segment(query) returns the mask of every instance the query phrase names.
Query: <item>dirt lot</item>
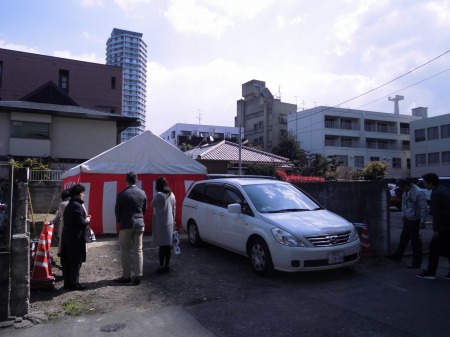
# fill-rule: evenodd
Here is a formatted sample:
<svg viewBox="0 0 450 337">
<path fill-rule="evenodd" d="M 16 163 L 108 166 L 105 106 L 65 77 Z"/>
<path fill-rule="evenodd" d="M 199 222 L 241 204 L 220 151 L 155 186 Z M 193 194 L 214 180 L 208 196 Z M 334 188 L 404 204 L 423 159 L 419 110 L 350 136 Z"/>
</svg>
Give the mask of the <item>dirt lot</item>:
<svg viewBox="0 0 450 337">
<path fill-rule="evenodd" d="M 159 274 L 155 273 L 158 266 L 158 250 L 150 247 L 150 237 L 145 237 L 144 244 L 144 275 L 140 286 L 116 284 L 113 279 L 121 276 L 120 255 L 118 246 L 115 239 L 106 245 L 98 243 L 88 244 L 88 256 L 80 271 L 80 282 L 88 288 L 84 291 L 68 291 L 62 288 L 61 271 L 53 266 L 53 273 L 56 274 L 57 282 L 54 288 L 49 290 L 31 290 L 31 314 L 39 314 L 50 319 L 58 319 L 67 315 L 92 314 L 109 312 L 118 310 L 154 308 L 160 306 L 179 304 L 188 305 L 230 296 L 235 297 L 242 296 L 242 290 L 239 284 L 248 279 L 254 279 L 250 283 L 265 281 L 253 274 L 249 261 L 244 257 L 208 245 L 198 249 L 191 247 L 187 241 L 187 236 L 181 235 L 181 255 L 172 255 L 170 274 Z M 52 252 L 56 254 L 56 248 L 52 248 Z"/>
</svg>

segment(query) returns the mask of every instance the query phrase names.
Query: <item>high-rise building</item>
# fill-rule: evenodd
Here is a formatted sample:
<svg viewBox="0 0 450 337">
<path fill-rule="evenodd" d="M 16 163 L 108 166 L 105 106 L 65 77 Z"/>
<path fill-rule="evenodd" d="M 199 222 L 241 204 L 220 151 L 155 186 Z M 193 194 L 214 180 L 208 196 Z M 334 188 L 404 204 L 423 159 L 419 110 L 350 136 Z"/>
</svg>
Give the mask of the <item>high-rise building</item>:
<svg viewBox="0 0 450 337">
<path fill-rule="evenodd" d="M 146 119 L 146 87 L 147 47 L 145 43 L 142 39 L 142 33 L 133 32 L 120 29 L 114 28 L 110 37 L 107 41 L 106 56 L 106 64 L 118 66 L 123 68 L 123 95 L 122 110 L 124 116 L 137 117 L 140 122 L 140 126 L 126 129 L 122 134 L 122 141 L 126 141 L 139 134 L 145 131 Z"/>
</svg>

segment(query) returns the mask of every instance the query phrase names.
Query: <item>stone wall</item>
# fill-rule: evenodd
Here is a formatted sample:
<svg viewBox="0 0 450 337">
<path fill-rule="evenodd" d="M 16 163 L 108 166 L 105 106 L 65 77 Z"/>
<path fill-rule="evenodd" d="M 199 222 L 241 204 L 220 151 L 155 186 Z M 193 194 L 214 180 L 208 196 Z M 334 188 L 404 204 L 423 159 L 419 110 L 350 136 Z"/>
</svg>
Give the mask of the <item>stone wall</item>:
<svg viewBox="0 0 450 337">
<path fill-rule="evenodd" d="M 327 209 L 339 215 L 353 223 L 365 223 L 368 227 L 370 242 L 373 250 L 380 255 L 385 255 L 389 253 L 390 237 L 390 221 L 388 199 L 387 183 L 383 181 L 348 181 L 344 182 L 305 183 L 297 184 L 297 186 L 306 192 L 323 206 Z"/>
</svg>

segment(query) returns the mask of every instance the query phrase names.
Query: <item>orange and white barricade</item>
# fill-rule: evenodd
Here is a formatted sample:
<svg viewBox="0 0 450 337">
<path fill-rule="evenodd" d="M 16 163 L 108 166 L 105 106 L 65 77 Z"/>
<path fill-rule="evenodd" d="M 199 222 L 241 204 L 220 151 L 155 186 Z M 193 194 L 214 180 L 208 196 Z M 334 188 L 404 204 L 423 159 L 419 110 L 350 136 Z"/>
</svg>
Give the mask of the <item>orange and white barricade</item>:
<svg viewBox="0 0 450 337">
<path fill-rule="evenodd" d="M 53 224 L 46 222 L 40 235 L 39 240 L 35 254 L 34 264 L 31 279 L 31 287 L 32 289 L 48 287 L 53 287 L 55 284 L 55 277 L 52 272 L 50 252 L 51 243 L 53 231 Z"/>
</svg>

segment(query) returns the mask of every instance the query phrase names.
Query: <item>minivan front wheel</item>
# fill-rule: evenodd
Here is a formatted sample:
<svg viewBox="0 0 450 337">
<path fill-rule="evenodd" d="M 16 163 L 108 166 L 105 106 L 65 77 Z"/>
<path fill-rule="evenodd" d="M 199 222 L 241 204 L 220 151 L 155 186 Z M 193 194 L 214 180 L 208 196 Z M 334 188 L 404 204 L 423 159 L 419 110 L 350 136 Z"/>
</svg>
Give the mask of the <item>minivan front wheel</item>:
<svg viewBox="0 0 450 337">
<path fill-rule="evenodd" d="M 274 268 L 269 249 L 265 241 L 262 238 L 258 237 L 253 239 L 250 246 L 250 257 L 253 269 L 255 273 L 259 276 L 268 276 L 274 272 Z"/>
<path fill-rule="evenodd" d="M 190 244 L 196 247 L 200 246 L 201 242 L 200 236 L 199 233 L 198 228 L 195 222 L 191 220 L 188 224 L 188 236 Z"/>
</svg>

